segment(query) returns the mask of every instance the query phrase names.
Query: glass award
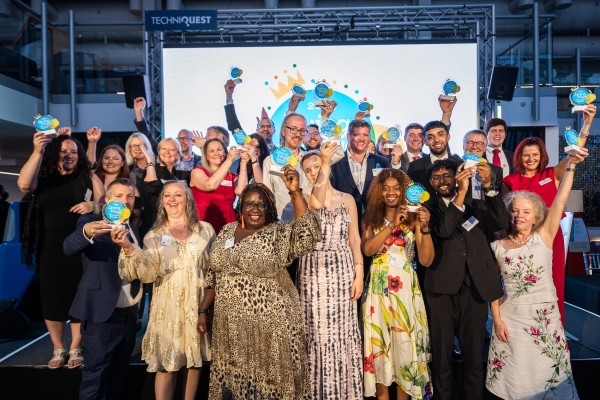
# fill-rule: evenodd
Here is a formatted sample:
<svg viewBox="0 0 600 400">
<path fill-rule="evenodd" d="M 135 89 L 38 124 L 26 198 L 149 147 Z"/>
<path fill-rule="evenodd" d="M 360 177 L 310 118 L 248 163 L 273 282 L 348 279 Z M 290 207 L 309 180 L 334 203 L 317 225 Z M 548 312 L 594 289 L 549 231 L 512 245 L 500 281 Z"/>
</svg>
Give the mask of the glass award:
<svg viewBox="0 0 600 400">
<path fill-rule="evenodd" d="M 283 169 L 286 165 L 295 166 L 297 161 L 296 157 L 292 153 L 288 148 L 281 146 L 276 148 L 270 156 L 272 160 L 269 173 L 280 176 L 284 176 Z"/>
<path fill-rule="evenodd" d="M 475 167 L 476 164 L 481 163 L 487 163 L 486 159 L 476 154 L 472 153 L 465 153 L 462 158 L 465 163 L 463 169 L 469 169 Z"/>
<path fill-rule="evenodd" d="M 424 203 L 430 199 L 430 195 L 420 183 L 411 182 L 407 188 L 405 193 L 408 204 L 407 207 L 409 212 L 416 212 L 420 206 L 418 204 Z"/>
<path fill-rule="evenodd" d="M 319 130 L 324 143 L 327 142 L 340 142 L 340 138 L 342 131 L 342 127 L 338 124 L 336 120 L 330 118 L 322 121 L 321 122 Z"/>
<path fill-rule="evenodd" d="M 236 146 L 232 146 L 233 149 L 238 149 L 242 151 L 248 151 L 248 149 L 244 148 L 243 145 L 248 144 L 251 142 L 251 137 L 247 135 L 245 131 L 238 129 L 236 129 L 233 134 L 233 137 L 237 145 Z"/>
<path fill-rule="evenodd" d="M 371 111 L 374 107 L 371 103 L 365 100 L 361 101 L 360 101 L 358 105 L 358 109 L 360 112 L 364 112 L 366 113 L 365 117 L 370 117 L 370 109 Z"/>
<path fill-rule="evenodd" d="M 104 220 L 107 224 L 112 226 L 116 226 L 127 223 L 131 215 L 131 212 L 127 206 L 123 203 L 118 201 L 113 200 L 109 200 L 103 207 L 102 211 L 102 215 Z"/>
<path fill-rule="evenodd" d="M 578 133 L 568 125 L 565 129 L 565 138 L 568 145 L 564 149 L 565 152 L 573 156 L 578 155 L 581 151 L 582 138 L 580 138 Z"/>
<path fill-rule="evenodd" d="M 37 115 L 34 119 L 33 123 L 36 129 L 36 132 L 42 132 L 46 137 L 53 138 L 57 136 L 56 129 L 55 129 L 59 124 L 58 120 L 49 115 Z"/>
<path fill-rule="evenodd" d="M 301 85 L 295 84 L 292 88 L 292 92 L 294 96 L 296 96 L 301 99 L 304 100 L 306 96 L 306 91 Z"/>
<path fill-rule="evenodd" d="M 401 130 L 400 126 L 396 125 L 397 126 L 388 127 L 382 134 L 383 138 L 388 141 L 384 146 L 385 149 L 391 149 L 395 147 L 393 146 L 400 145 L 402 148 L 402 153 L 406 152 L 406 146 L 401 138 Z"/>
<path fill-rule="evenodd" d="M 439 97 L 443 100 L 447 100 L 452 101 L 455 99 L 456 94 L 460 91 L 460 87 L 455 81 L 451 79 L 447 79 L 442 88 L 442 90 L 443 94 Z"/>
<path fill-rule="evenodd" d="M 230 77 L 236 85 L 242 83 L 242 79 L 240 78 L 243 72 L 242 69 L 241 69 L 237 67 L 232 67 L 230 73 Z"/>
<path fill-rule="evenodd" d="M 586 109 L 587 105 L 592 103 L 596 98 L 595 94 L 590 91 L 589 89 L 576 87 L 571 92 L 569 96 L 569 100 L 573 106 L 572 113 L 582 112 Z"/>
<path fill-rule="evenodd" d="M 333 89 L 327 83 L 323 81 L 318 81 L 315 86 L 314 91 L 314 98 L 316 99 L 315 106 L 322 106 L 326 105 L 324 101 L 332 97 L 334 93 Z"/>
</svg>

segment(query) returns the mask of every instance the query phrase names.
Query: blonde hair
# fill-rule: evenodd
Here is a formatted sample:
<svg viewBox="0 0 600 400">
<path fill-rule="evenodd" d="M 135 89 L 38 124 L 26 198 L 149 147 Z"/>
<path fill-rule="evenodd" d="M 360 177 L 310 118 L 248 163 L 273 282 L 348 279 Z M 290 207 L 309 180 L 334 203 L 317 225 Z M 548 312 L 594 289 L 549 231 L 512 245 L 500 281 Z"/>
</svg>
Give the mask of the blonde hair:
<svg viewBox="0 0 600 400">
<path fill-rule="evenodd" d="M 141 140 L 145 146 L 147 153 L 154 158 L 155 156 L 149 140 L 147 136 L 139 132 L 137 132 L 130 135 L 126 142 L 125 147 L 125 156 L 127 165 L 131 166 L 134 165 L 135 161 L 131 153 L 130 145 L 133 138 L 137 138 Z"/>
<path fill-rule="evenodd" d="M 157 202 L 157 212 L 156 219 L 151 229 L 154 231 L 165 228 L 168 222 L 168 217 L 163 201 L 164 193 L 167 187 L 174 184 L 180 185 L 186 196 L 185 216 L 187 228 L 191 231 L 197 231 L 201 228 L 196 209 L 196 204 L 191 190 L 185 182 L 175 181 L 167 181 L 164 185 Z"/>
<path fill-rule="evenodd" d="M 175 146 L 175 147 L 178 152 L 178 156 L 177 158 L 181 157 L 181 147 L 179 143 L 176 139 L 169 137 L 170 138 L 165 138 L 158 143 L 157 149 L 159 160 L 163 163 L 162 159 L 160 159 L 160 151 L 166 142 L 172 142 Z"/>
<path fill-rule="evenodd" d="M 528 200 L 532 203 L 536 222 L 532 225 L 532 234 L 542 226 L 548 214 L 548 208 L 545 203 L 539 195 L 535 193 L 528 191 L 513 191 L 506 195 L 503 199 L 509 213 L 512 213 L 512 206 L 515 200 L 520 199 Z"/>
</svg>

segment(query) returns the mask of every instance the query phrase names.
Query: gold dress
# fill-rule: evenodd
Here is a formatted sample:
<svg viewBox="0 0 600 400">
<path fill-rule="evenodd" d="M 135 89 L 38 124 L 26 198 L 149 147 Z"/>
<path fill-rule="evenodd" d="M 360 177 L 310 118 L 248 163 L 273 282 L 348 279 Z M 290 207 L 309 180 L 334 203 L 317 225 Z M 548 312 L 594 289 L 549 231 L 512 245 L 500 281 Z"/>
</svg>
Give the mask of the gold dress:
<svg viewBox="0 0 600 400">
<path fill-rule="evenodd" d="M 237 222 L 226 225 L 221 231 L 211 251 L 207 286 L 212 286 L 216 291 L 212 341 L 212 355 L 209 400 L 232 399 L 268 399 L 291 400 L 310 398 L 310 382 L 308 374 L 306 342 L 298 293 L 286 269 L 293 260 L 306 254 L 315 248 L 322 235 L 318 214 L 309 209 L 303 216 L 293 221 L 281 223 L 272 223 L 232 246 L 226 241 L 234 237 Z"/>
<path fill-rule="evenodd" d="M 211 225 L 201 221 L 199 227 L 192 234 L 186 244 L 179 242 L 164 228 L 150 231 L 144 239 L 144 250 L 134 244 L 135 252 L 132 256 L 126 256 L 122 250 L 119 256 L 119 273 L 121 278 L 128 281 L 139 279 L 145 283 L 154 283 L 153 296 L 150 309 L 148 326 L 142 344 L 142 359 L 148 363 L 148 372 L 167 371 L 176 371 L 183 367 L 201 367 L 204 360 L 210 360 L 210 338 L 197 330 L 198 309 L 204 295 L 205 283 L 205 268 L 207 267 L 208 253 L 216 237 Z"/>
</svg>

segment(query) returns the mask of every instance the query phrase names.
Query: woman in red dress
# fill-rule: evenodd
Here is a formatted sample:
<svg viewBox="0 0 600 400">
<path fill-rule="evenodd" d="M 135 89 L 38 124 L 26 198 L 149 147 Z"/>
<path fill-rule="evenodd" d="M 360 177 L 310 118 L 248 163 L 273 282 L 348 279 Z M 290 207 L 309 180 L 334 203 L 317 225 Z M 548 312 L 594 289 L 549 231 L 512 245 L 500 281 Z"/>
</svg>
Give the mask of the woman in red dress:
<svg viewBox="0 0 600 400">
<path fill-rule="evenodd" d="M 559 164 L 553 167 L 547 167 L 548 161 L 548 155 L 544 143 L 540 138 L 533 137 L 522 140 L 517 147 L 514 154 L 515 173 L 509 175 L 503 179 L 503 184 L 511 191 L 526 190 L 538 194 L 544 201 L 548 207 L 550 207 L 558 191 L 559 184 L 564 174 L 570 156 L 565 157 Z M 563 323 L 565 319 L 564 306 L 565 251 L 563 234 L 560 226 L 553 243 L 553 249 L 552 274 L 558 298 L 558 303 Z M 584 123 L 580 133 L 580 148 L 584 145 L 597 108 L 593 105 L 588 105 L 584 113 Z M 585 158 L 588 154 L 588 150 L 584 148 L 581 157 Z"/>
<path fill-rule="evenodd" d="M 247 162 L 250 158 L 249 151 L 242 151 L 235 149 L 228 151 L 223 142 L 217 138 L 213 138 L 206 141 L 203 147 L 202 165 L 192 169 L 190 184 L 196 204 L 196 208 L 199 220 L 210 223 L 217 234 L 227 224 L 236 220 L 235 212 L 233 206 L 236 196 L 240 194 L 248 183 L 248 175 L 246 169 Z M 230 172 L 231 165 L 239 154 L 241 158 L 240 168 L 240 175 Z"/>
</svg>

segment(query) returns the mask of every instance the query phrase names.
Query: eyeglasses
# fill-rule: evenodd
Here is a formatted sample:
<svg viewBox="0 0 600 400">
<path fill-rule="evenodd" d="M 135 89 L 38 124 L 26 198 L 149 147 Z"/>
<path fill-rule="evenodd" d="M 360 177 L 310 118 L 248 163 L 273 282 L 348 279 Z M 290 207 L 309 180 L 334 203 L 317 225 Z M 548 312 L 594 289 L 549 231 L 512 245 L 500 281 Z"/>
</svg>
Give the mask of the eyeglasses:
<svg viewBox="0 0 600 400">
<path fill-rule="evenodd" d="M 306 132 L 306 136 L 309 137 L 315 136 L 316 137 L 320 136 L 320 132 L 318 130 L 312 133 L 311 132 L 307 130 Z"/>
<path fill-rule="evenodd" d="M 294 127 L 284 126 L 289 130 L 291 134 L 295 135 L 299 134 L 303 136 L 307 133 L 307 130 L 305 129 L 299 129 Z"/>
<path fill-rule="evenodd" d="M 432 181 L 437 182 L 441 180 L 448 180 L 454 176 L 455 175 L 448 173 L 444 173 L 446 174 L 438 175 L 432 175 L 431 178 Z"/>
<path fill-rule="evenodd" d="M 467 145 L 471 146 L 484 147 L 486 146 L 486 144 L 485 142 L 481 142 L 467 141 Z"/>
<path fill-rule="evenodd" d="M 261 129 L 271 129 L 274 127 L 271 125 L 259 125 L 258 128 Z"/>
<path fill-rule="evenodd" d="M 257 207 L 259 211 L 264 211 L 267 209 L 267 205 L 263 203 L 259 203 L 247 202 L 243 204 L 246 211 L 250 211 Z"/>
<path fill-rule="evenodd" d="M 176 139 L 180 142 L 186 141 L 190 141 L 194 138 L 190 137 L 179 137 Z"/>
<path fill-rule="evenodd" d="M 132 149 L 145 147 L 144 144 L 140 143 L 141 144 L 131 144 L 130 147 Z"/>
</svg>

